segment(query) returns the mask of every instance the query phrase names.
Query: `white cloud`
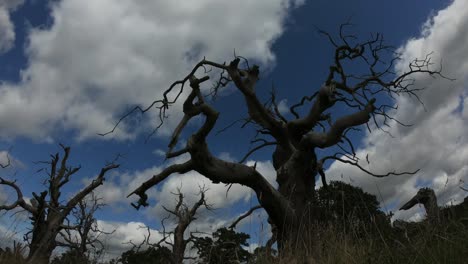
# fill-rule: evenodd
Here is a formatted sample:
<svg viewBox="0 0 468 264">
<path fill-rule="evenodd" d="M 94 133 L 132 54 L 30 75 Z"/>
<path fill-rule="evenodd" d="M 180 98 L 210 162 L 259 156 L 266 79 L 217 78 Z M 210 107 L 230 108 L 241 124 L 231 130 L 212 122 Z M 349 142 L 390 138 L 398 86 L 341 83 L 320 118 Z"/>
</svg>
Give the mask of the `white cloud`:
<svg viewBox="0 0 468 264">
<path fill-rule="evenodd" d="M 24 0 L 2 0 L 0 3 L 0 54 L 6 52 L 11 49 L 14 43 L 15 39 L 15 35 L 14 26 L 11 20 L 10 16 L 10 12 L 14 11 L 18 7 L 23 4 Z"/>
<path fill-rule="evenodd" d="M 424 106 L 420 105 L 415 99 L 398 97 L 396 102 L 399 108 L 395 114 L 396 119 L 414 125 L 410 127 L 403 127 L 393 123 L 390 132 L 395 138 L 374 130 L 364 141 L 364 148 L 358 151 L 358 155 L 361 159 L 365 168 L 378 173 L 393 171 L 413 171 L 418 168 L 422 170 L 415 175 L 393 176 L 382 179 L 375 179 L 356 169 L 336 162 L 332 164 L 327 173 L 334 179 L 339 179 L 342 173 L 346 180 L 352 179 L 353 183 L 377 195 L 387 205 L 400 206 L 415 194 L 421 185 L 434 187 L 439 200 L 439 205 L 461 202 L 466 194 L 459 189 L 460 180 L 468 181 L 468 120 L 466 112 L 468 69 L 468 1 L 456 0 L 448 7 L 439 12 L 425 24 L 421 37 L 410 39 L 400 50 L 404 59 L 396 67 L 398 72 L 403 72 L 411 60 L 422 57 L 434 51 L 433 60 L 436 64 L 442 59 L 444 75 L 458 79 L 452 82 L 441 78 L 436 79 L 426 75 L 416 75 L 417 86 L 427 88 L 419 94 Z M 370 165 L 364 160 L 369 153 Z M 397 212 L 407 218 L 412 215 Z"/>
<path fill-rule="evenodd" d="M 115 172 L 112 174 L 107 176 L 105 183 L 96 190 L 97 195 L 103 199 L 103 203 L 111 205 L 114 205 L 118 203 L 126 203 L 127 205 L 132 201 L 125 197 L 138 187 L 142 183 L 161 171 L 161 167 L 154 166 L 143 170 L 137 170 L 137 171 L 121 173 Z M 81 182 L 85 185 L 89 184 L 93 178 L 86 178 Z M 153 194 L 149 197 L 154 197 L 155 190 L 150 190 L 147 194 Z"/>
<path fill-rule="evenodd" d="M 132 244 L 127 242 L 131 242 L 138 245 L 148 236 L 147 225 L 141 222 L 130 222 L 126 223 L 120 222 L 113 222 L 98 220 L 98 229 L 109 233 L 115 231 L 109 235 L 102 235 L 101 240 L 105 247 L 106 256 L 104 256 L 104 260 L 107 260 L 118 257 L 124 252 L 132 248 Z M 192 224 L 188 230 L 206 232 L 208 236 L 215 230 L 224 225 L 226 225 L 226 223 L 222 221 L 216 222 L 211 224 L 203 222 L 196 227 Z M 156 243 L 163 238 L 163 233 L 159 230 L 151 229 L 150 227 L 150 236 L 149 243 Z M 195 256 L 197 255 L 195 250 L 191 250 L 189 245 L 186 249 L 185 256 Z M 173 242 L 173 237 L 169 235 L 168 242 Z M 173 231 L 170 226 L 166 226 L 168 231 Z M 141 250 L 143 250 L 148 246 L 144 245 Z M 197 219 L 194 223 L 197 223 Z"/>
<path fill-rule="evenodd" d="M 264 67 L 274 65 L 275 57 L 271 50 L 271 46 L 284 30 L 285 20 L 290 9 L 304 3 L 298 0 L 224 1 L 209 0 L 191 1 L 137 1 L 124 0 L 116 2 L 109 0 L 63 0 L 53 4 L 52 13 L 54 24 L 48 29 L 32 29 L 29 36 L 30 41 L 27 50 L 30 65 L 22 72 L 20 84 L 4 84 L 0 86 L 0 136 L 6 138 L 24 136 L 39 140 L 46 140 L 47 136 L 63 128 L 76 130 L 78 139 L 93 137 L 112 128 L 127 106 L 138 104 L 147 105 L 153 100 L 158 99 L 171 82 L 183 77 L 195 62 L 205 56 L 210 59 L 220 61 L 231 59 L 234 51 L 258 62 Z M 132 138 L 135 131 L 122 123 L 117 132 L 108 137 Z M 171 127 L 178 120 L 173 113 L 167 125 Z"/>
<path fill-rule="evenodd" d="M 257 249 L 260 245 L 257 243 L 250 243 L 248 247 L 242 246 L 244 249 L 253 254 L 256 248 Z"/>
<path fill-rule="evenodd" d="M 143 242 L 148 235 L 147 227 L 144 223 L 140 222 L 130 222 L 126 223 L 120 222 L 113 222 L 98 220 L 97 225 L 99 230 L 110 233 L 113 232 L 112 234 L 102 236 L 102 241 L 105 247 L 105 251 L 107 255 L 105 257 L 106 260 L 113 258 L 119 257 L 123 252 L 128 250 L 132 248 L 132 244 L 128 243 L 131 242 L 137 245 Z M 158 230 L 150 229 L 150 236 L 149 243 L 156 243 L 164 237 Z M 146 246 L 142 247 L 145 248 Z"/>
<path fill-rule="evenodd" d="M 288 108 L 288 103 L 287 99 L 282 99 L 278 104 L 278 110 L 282 115 L 286 115 L 290 113 L 289 106 Z"/>
<path fill-rule="evenodd" d="M 6 166 L 5 168 L 1 168 L 0 171 L 0 176 L 7 175 L 13 171 L 26 168 L 26 165 L 18 159 L 12 155 L 10 150 L 3 150 L 1 151 L 0 152 L 0 164 L 2 164 L 2 166 Z"/>
<path fill-rule="evenodd" d="M 164 150 L 160 149 L 156 149 L 153 151 L 153 155 L 154 154 L 157 156 L 161 157 L 165 157 L 166 153 Z"/>
<path fill-rule="evenodd" d="M 152 197 L 158 202 L 149 208 L 145 212 L 149 219 L 156 217 L 161 218 L 169 214 L 161 207 L 174 208 L 177 201 L 176 196 L 172 195 L 179 187 L 184 196 L 184 201 L 188 207 L 192 207 L 199 199 L 199 186 L 209 190 L 205 194 L 205 200 L 216 210 L 209 212 L 204 208 L 200 208 L 197 212 L 197 219 L 189 227 L 189 231 L 198 231 L 210 233 L 221 227 L 231 224 L 238 216 L 238 212 L 231 208 L 239 202 L 245 205 L 251 204 L 252 206 L 258 204 L 257 198 L 250 188 L 236 184 L 232 185 L 228 191 L 229 186 L 222 184 L 214 184 L 209 180 L 203 176 L 195 172 L 191 172 L 181 175 L 173 175 L 163 183 L 159 190 Z M 275 177 L 275 171 L 270 161 L 264 162 L 257 162 L 256 168 L 272 185 L 276 186 Z M 246 163 L 249 167 L 254 165 L 254 161 L 249 161 Z M 174 225 L 174 221 L 168 223 Z M 229 156 L 227 153 L 223 155 Z"/>
<path fill-rule="evenodd" d="M 0 151 L 0 164 L 3 166 L 10 166 L 11 164 L 11 159 L 8 151 Z"/>
</svg>

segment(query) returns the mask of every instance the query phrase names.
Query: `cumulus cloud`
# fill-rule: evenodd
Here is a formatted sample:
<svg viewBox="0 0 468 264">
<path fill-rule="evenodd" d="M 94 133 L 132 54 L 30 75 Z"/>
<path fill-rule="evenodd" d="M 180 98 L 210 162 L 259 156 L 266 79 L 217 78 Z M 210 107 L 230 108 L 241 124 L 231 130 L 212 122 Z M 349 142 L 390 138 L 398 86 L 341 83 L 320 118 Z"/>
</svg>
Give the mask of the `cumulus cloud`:
<svg viewBox="0 0 468 264">
<path fill-rule="evenodd" d="M 395 138 L 378 131 L 368 134 L 363 143 L 364 147 L 357 152 L 363 163 L 363 167 L 378 173 L 393 171 L 410 171 L 421 169 L 416 175 L 393 176 L 382 179 L 375 179 L 352 167 L 336 162 L 331 165 L 327 172 L 333 179 L 345 179 L 377 195 L 388 208 L 396 209 L 413 196 L 421 186 L 429 186 L 434 188 L 439 200 L 439 205 L 462 202 L 466 193 L 458 188 L 461 182 L 468 182 L 468 120 L 466 112 L 467 101 L 468 61 L 468 1 L 456 0 L 449 6 L 432 17 L 423 26 L 421 36 L 408 40 L 399 50 L 403 59 L 396 67 L 397 72 L 404 72 L 409 62 L 417 58 L 423 58 L 433 51 L 433 62 L 441 62 L 443 66 L 443 73 L 457 81 L 450 81 L 440 78 L 436 79 L 423 74 L 416 76 L 416 86 L 425 88 L 419 96 L 424 105 L 422 105 L 414 98 L 398 97 L 395 104 L 399 107 L 395 114 L 395 118 L 405 123 L 413 124 L 411 127 L 404 127 L 394 123 L 389 131 Z M 415 213 L 420 209 L 416 208 L 409 212 L 397 212 L 396 217 L 416 219 Z M 371 164 L 365 161 L 367 153 Z"/>
<path fill-rule="evenodd" d="M 181 175 L 173 175 L 162 184 L 157 191 L 149 195 L 157 202 L 146 210 L 145 213 L 150 220 L 155 218 L 161 219 L 169 214 L 162 208 L 174 208 L 178 198 L 173 193 L 179 189 L 184 195 L 184 201 L 189 208 L 193 206 L 200 198 L 199 192 L 201 187 L 206 189 L 205 200 L 216 210 L 209 212 L 204 208 L 200 208 L 197 212 L 197 218 L 189 227 L 189 231 L 196 231 L 210 233 L 221 227 L 231 224 L 238 216 L 238 211 L 232 208 L 237 204 L 241 204 L 244 206 L 251 204 L 251 206 L 258 204 L 257 199 L 251 189 L 247 187 L 235 184 L 230 187 L 224 184 L 213 184 L 212 182 L 196 172 L 191 172 Z M 270 160 L 263 162 L 257 162 L 256 168 L 272 185 L 276 186 L 275 175 L 275 171 Z M 168 219 L 167 223 L 169 227 L 175 227 L 175 219 Z M 246 163 L 249 167 L 254 165 L 255 161 L 249 161 Z M 229 157 L 228 153 L 222 155 Z"/>
<path fill-rule="evenodd" d="M 101 241 L 105 248 L 106 256 L 103 257 L 107 260 L 118 257 L 125 251 L 131 249 L 133 245 L 131 243 L 138 245 L 144 241 L 148 235 L 147 225 L 141 222 L 129 222 L 127 223 L 98 220 L 97 225 L 98 229 L 109 234 L 100 235 Z M 150 236 L 149 243 L 155 243 L 163 238 L 163 234 L 156 230 L 150 228 Z M 142 247 L 146 249 L 146 245 Z"/>
<path fill-rule="evenodd" d="M 132 243 L 138 245 L 144 241 L 148 235 L 148 226 L 141 222 L 130 222 L 126 223 L 122 222 L 117 222 L 98 220 L 97 223 L 98 229 L 110 234 L 105 234 L 100 236 L 102 242 L 105 248 L 106 256 L 104 256 L 104 260 L 108 260 L 119 257 L 124 252 L 132 248 Z M 150 228 L 149 230 L 150 234 L 149 243 L 157 243 L 163 238 L 164 234 L 158 230 Z M 205 229 L 195 229 L 201 231 L 203 230 L 210 233 L 226 223 L 216 223 L 216 227 Z M 186 255 L 195 257 L 197 255 L 195 250 L 191 250 L 188 246 Z M 166 238 L 168 242 L 173 242 L 173 237 Z M 148 245 L 143 245 L 141 250 L 144 250 Z M 170 226 L 167 230 L 171 231 Z M 0 231 L 2 227 L 0 224 Z"/>
<path fill-rule="evenodd" d="M 26 165 L 20 160 L 13 155 L 11 154 L 11 150 L 1 150 L 0 153 L 0 164 L 5 167 L 0 170 L 0 176 L 7 175 L 13 171 L 26 168 Z"/>
<path fill-rule="evenodd" d="M 14 25 L 13 24 L 10 17 L 10 13 L 18 7 L 23 4 L 24 0 L 4 0 L 0 2 L 0 54 L 6 52 L 11 49 L 14 43 L 15 37 Z"/>
<path fill-rule="evenodd" d="M 138 187 L 142 183 L 161 171 L 163 167 L 155 166 L 142 170 L 138 170 L 130 172 L 126 172 L 122 173 L 116 172 L 107 175 L 105 184 L 99 187 L 96 191 L 97 196 L 103 199 L 103 203 L 111 205 L 121 204 L 126 203 L 128 206 L 130 200 L 125 197 Z M 81 181 L 84 185 L 88 185 L 94 178 L 85 178 Z M 154 196 L 154 190 L 150 190 L 148 193 Z"/>
<path fill-rule="evenodd" d="M 184 76 L 195 62 L 205 56 L 211 60 L 224 61 L 231 58 L 234 50 L 239 54 L 256 61 L 263 66 L 274 65 L 275 57 L 271 49 L 272 44 L 283 32 L 289 10 L 302 4 L 303 0 L 219 1 L 213 0 L 191 1 L 153 1 L 65 0 L 53 3 L 51 13 L 54 23 L 49 29 L 31 29 L 26 53 L 29 59 L 29 67 L 22 72 L 21 81 L 17 84 L 8 83 L 0 85 L 0 136 L 6 138 L 24 136 L 39 140 L 52 140 L 46 137 L 61 129 L 74 130 L 78 139 L 93 137 L 98 133 L 108 131 L 129 106 L 137 104 L 146 105 L 161 97 L 162 92 L 174 81 Z M 111 137 L 125 139 L 132 138 L 136 132 L 123 124 Z M 178 118 L 171 118 L 166 125 L 171 126 Z"/>
<path fill-rule="evenodd" d="M 11 164 L 11 159 L 9 154 L 8 151 L 0 151 L 0 164 L 3 166 L 10 166 Z"/>
</svg>

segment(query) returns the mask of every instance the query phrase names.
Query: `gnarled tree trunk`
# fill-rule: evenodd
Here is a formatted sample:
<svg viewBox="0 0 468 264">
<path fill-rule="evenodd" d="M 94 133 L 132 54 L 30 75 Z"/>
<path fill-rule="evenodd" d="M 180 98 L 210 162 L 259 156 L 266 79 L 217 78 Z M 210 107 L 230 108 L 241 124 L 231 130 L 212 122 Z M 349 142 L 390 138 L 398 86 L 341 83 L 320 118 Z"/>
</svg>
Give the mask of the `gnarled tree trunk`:
<svg viewBox="0 0 468 264">
<path fill-rule="evenodd" d="M 26 203 L 20 188 L 16 185 L 15 181 L 7 181 L 0 177 L 0 184 L 12 187 L 17 192 L 17 199 L 13 204 L 0 206 L 0 210 L 12 210 L 18 207 L 22 208 L 31 214 L 32 229 L 27 235 L 31 234 L 31 241 L 29 247 L 29 253 L 27 259 L 27 263 L 32 264 L 48 264 L 53 251 L 57 245 L 56 238 L 60 231 L 64 229 L 73 229 L 73 226 L 68 226 L 64 223 L 70 213 L 76 205 L 95 189 L 103 183 L 106 172 L 115 168 L 119 167 L 119 165 L 111 164 L 101 169 L 100 173 L 92 182 L 66 202 L 62 202 L 60 198 L 61 194 L 61 189 L 65 184 L 69 182 L 70 177 L 78 171 L 81 167 L 68 167 L 67 162 L 69 156 L 70 148 L 61 145 L 64 151 L 64 155 L 61 161 L 58 153 L 52 156 L 50 163 L 50 167 L 48 183 L 48 190 L 41 192 L 39 196 L 33 192 L 33 198 L 30 204 Z"/>
</svg>

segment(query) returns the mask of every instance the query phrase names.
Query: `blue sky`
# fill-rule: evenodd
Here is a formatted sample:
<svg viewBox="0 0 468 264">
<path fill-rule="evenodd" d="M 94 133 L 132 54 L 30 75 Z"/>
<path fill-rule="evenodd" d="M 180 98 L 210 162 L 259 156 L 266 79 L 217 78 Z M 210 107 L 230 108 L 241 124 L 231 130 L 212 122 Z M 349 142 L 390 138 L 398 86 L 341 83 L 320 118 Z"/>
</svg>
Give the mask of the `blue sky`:
<svg viewBox="0 0 468 264">
<path fill-rule="evenodd" d="M 47 159 L 49 154 L 59 151 L 58 142 L 72 147 L 71 164 L 82 165 L 82 169 L 66 191 L 76 191 L 108 161 L 122 153 L 121 166 L 98 191 L 109 205 L 98 214 L 102 226 L 119 228 L 110 246 L 116 253 L 125 247 L 117 243 L 142 238 L 142 234 L 134 230 L 138 221 L 158 230 L 160 217 L 164 216 L 161 205 L 174 203 L 170 191 L 179 186 L 188 193 L 195 193 L 202 177 L 191 174 L 173 177 L 153 191 L 151 207 L 137 212 L 130 205 L 131 199 L 123 198 L 130 190 L 168 164 L 159 153 L 166 149 L 169 133 L 181 117 L 175 110 L 160 131 L 146 143 L 145 138 L 157 124 L 156 111 L 142 117 L 138 115 L 109 136 L 101 137 L 96 134 L 108 131 L 124 112 L 136 104 L 147 105 L 174 81 L 186 75 L 193 65 L 204 56 L 208 59 L 221 62 L 231 60 L 234 52 L 260 64 L 261 74 L 257 92 L 266 99 L 272 83 L 276 88 L 277 97 L 285 107 L 296 102 L 304 95 L 311 95 L 324 82 L 332 56 L 332 47 L 323 36 L 317 33 L 317 27 L 336 35 L 340 24 L 349 20 L 355 25 L 349 30 L 365 41 L 371 33 L 381 32 L 387 43 L 399 47 L 403 60 L 395 70 L 400 73 L 410 60 L 434 51 L 435 61 L 441 61 L 446 74 L 458 80 L 452 82 L 417 76 L 418 84 L 427 88 L 421 96 L 426 108 L 411 99 L 398 98 L 399 111 L 394 114 L 402 120 L 414 124 L 412 128 L 403 128 L 394 124 L 390 129 L 395 139 L 377 131 L 355 135 L 353 140 L 363 157 L 368 154 L 372 162 L 369 168 L 378 172 L 423 168 L 417 175 L 376 179 L 338 163 L 330 164 L 327 173 L 331 179 L 343 179 L 379 196 L 382 206 L 392 210 L 415 193 L 420 185 L 431 185 L 439 196 L 439 203 L 460 202 L 466 194 L 457 187 L 464 181 L 468 182 L 468 115 L 465 82 L 468 75 L 468 33 L 468 7 L 464 0 L 388 1 L 309 1 L 291 0 L 237 1 L 235 5 L 229 1 L 143 1 L 77 0 L 43 1 L 3 0 L 0 4 L 0 145 L 4 158 L 7 151 L 14 161 L 12 168 L 1 172 L 5 178 L 17 178 L 26 195 L 42 189 L 41 182 L 44 176 L 36 172 L 39 167 L 32 162 Z M 226 198 L 226 187 L 207 183 L 210 189 L 208 197 L 219 209 L 202 217 L 193 227 L 205 230 L 227 223 L 256 202 L 250 191 L 241 187 L 233 187 Z M 237 126 L 217 136 L 210 136 L 211 151 L 225 158 L 239 160 L 247 150 L 252 132 Z M 246 114 L 239 92 L 229 88 L 222 92 L 214 105 L 221 113 L 218 129 Z M 260 171 L 273 182 L 274 172 L 269 159 L 272 152 L 265 150 L 252 157 L 250 162 L 258 161 Z M 256 236 L 260 233 L 259 217 L 255 216 L 240 227 Z M 422 217 L 418 208 L 408 212 L 396 212 L 396 218 Z M 13 218 L 0 215 L 0 225 L 9 226 Z M 13 198 L 10 192 L 3 192 L 0 201 Z M 258 237 L 251 242 L 258 243 Z"/>
</svg>

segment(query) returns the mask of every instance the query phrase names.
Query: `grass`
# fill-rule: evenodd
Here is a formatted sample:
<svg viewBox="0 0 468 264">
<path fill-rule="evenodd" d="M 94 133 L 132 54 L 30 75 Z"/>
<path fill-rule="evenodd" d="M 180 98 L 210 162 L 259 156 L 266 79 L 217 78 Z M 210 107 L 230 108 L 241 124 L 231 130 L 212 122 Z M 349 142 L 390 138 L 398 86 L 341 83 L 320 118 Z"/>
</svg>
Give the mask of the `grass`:
<svg viewBox="0 0 468 264">
<path fill-rule="evenodd" d="M 345 229 L 340 225 L 329 224 L 325 226 L 317 226 L 313 235 L 313 241 L 306 247 L 308 252 L 299 253 L 295 250 L 284 250 L 277 257 L 261 256 L 251 263 L 262 264 L 313 264 L 317 263 L 324 264 L 355 263 L 360 264 L 383 263 L 411 263 L 415 264 L 430 263 L 468 263 L 468 227 L 458 222 L 450 222 L 437 226 L 433 226 L 426 222 L 411 225 L 404 231 L 389 227 L 373 226 L 356 226 Z M 25 263 L 23 258 L 24 248 L 21 244 L 16 244 L 12 251 L 0 253 L 0 263 L 19 264 Z"/>
<path fill-rule="evenodd" d="M 358 231 L 352 230 L 345 231 L 335 225 L 321 226 L 316 229 L 315 240 L 309 245 L 307 254 L 299 254 L 293 250 L 285 250 L 275 258 L 263 257 L 255 263 L 262 264 L 272 263 L 279 264 L 295 263 L 300 264 L 313 264 L 318 263 L 322 264 L 355 263 L 360 264 L 383 263 L 410 263 L 419 264 L 425 263 L 429 264 L 440 263 L 468 263 L 468 227 L 456 222 L 451 222 L 436 227 L 424 222 L 415 225 L 411 225 L 406 232 L 392 228 L 378 228 L 372 232 L 365 232 L 361 226 Z"/>
<path fill-rule="evenodd" d="M 8 248 L 4 249 L 6 250 L 0 249 L 0 263 L 5 263 L 5 264 L 9 263 L 14 264 L 25 264 L 26 262 L 25 258 L 24 258 L 26 247 L 22 244 L 15 241 L 13 247 L 13 249 Z"/>
</svg>

